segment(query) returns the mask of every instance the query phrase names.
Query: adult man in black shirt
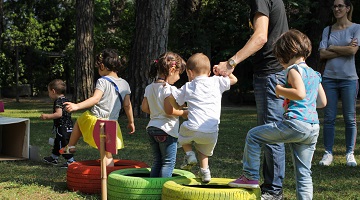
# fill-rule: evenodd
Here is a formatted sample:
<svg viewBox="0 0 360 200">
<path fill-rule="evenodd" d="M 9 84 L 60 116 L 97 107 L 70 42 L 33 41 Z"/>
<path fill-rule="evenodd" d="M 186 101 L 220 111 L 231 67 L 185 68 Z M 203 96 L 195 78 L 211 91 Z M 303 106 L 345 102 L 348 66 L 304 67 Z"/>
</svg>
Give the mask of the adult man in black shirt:
<svg viewBox="0 0 360 200">
<path fill-rule="evenodd" d="M 282 67 L 272 53 L 272 45 L 280 35 L 288 30 L 288 24 L 284 4 L 282 0 L 250 0 L 249 3 L 251 10 L 250 17 L 254 32 L 246 44 L 233 56 L 229 59 L 227 63 L 214 67 L 214 74 L 228 75 L 233 72 L 236 65 L 254 54 L 253 59 L 254 69 L 253 80 L 253 84 L 257 109 L 258 125 L 274 122 L 282 120 L 284 110 L 282 109 L 283 98 L 277 98 L 275 92 L 275 88 L 277 84 L 284 84 L 285 79 Z M 283 199 L 282 190 L 282 184 L 285 173 L 285 149 L 284 144 L 272 144 L 264 146 L 264 155 L 263 170 L 264 182 L 261 186 L 262 194 L 262 199 Z"/>
</svg>

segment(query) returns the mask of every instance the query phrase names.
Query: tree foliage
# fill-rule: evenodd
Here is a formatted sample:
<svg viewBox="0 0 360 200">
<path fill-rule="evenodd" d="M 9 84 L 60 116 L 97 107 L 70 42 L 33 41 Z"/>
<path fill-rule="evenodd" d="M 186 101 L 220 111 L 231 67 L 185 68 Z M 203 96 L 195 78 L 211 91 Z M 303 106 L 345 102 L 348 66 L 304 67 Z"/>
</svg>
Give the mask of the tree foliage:
<svg viewBox="0 0 360 200">
<path fill-rule="evenodd" d="M 47 11 L 53 7 L 55 1 L 6 1 L 2 3 L 4 9 L 2 18 L 4 22 L 2 27 L 4 31 L 1 36 L 1 60 L 0 65 L 3 70 L 1 74 L 1 86 L 10 86 L 15 84 L 15 67 L 16 58 L 15 49 L 19 49 L 19 56 L 18 60 L 20 69 L 20 84 L 29 83 L 33 84 L 39 83 L 36 89 L 43 89 L 47 85 L 38 80 L 49 80 L 48 77 L 61 76 L 64 70 L 58 69 L 53 69 L 58 65 L 53 65 L 53 60 L 48 57 L 47 53 L 59 50 L 64 39 L 60 34 L 65 19 L 61 17 L 61 12 L 56 12 L 60 15 L 54 17 L 52 12 Z M 56 5 L 61 7 L 61 3 Z"/>
<path fill-rule="evenodd" d="M 202 52 L 209 56 L 213 65 L 226 60 L 242 47 L 253 33 L 249 25 L 249 8 L 246 0 L 163 0 L 159 1 L 139 0 L 94 0 L 93 48 L 92 55 L 106 48 L 114 48 L 129 60 L 128 66 L 119 74 L 130 82 L 133 94 L 132 99 L 135 106 L 134 110 L 138 113 L 144 87 L 148 82 L 146 74 L 152 60 L 165 51 L 170 50 L 180 54 L 185 60 L 192 54 L 196 52 Z M 70 92 L 74 91 L 76 58 L 75 60 L 76 28 L 76 12 L 75 1 L 63 0 L 2 0 L 0 6 L 0 13 L 2 21 L 0 47 L 0 87 L 15 85 L 15 70 L 16 56 L 15 49 L 19 49 L 19 80 L 21 84 L 30 83 L 35 93 L 46 90 L 46 86 L 51 79 L 58 78 L 66 80 Z M 332 23 L 332 15 L 331 6 L 334 0 L 284 0 L 289 21 L 289 27 L 298 29 L 307 34 L 313 43 L 313 52 L 307 62 L 316 69 L 318 58 L 318 46 L 323 28 Z M 237 92 L 245 92 L 252 89 L 252 59 L 248 58 L 234 70 L 240 82 L 231 89 Z M 360 1 L 352 1 L 355 9 L 353 13 L 353 22 L 360 23 Z M 184 73 L 181 80 L 177 82 L 178 87 L 188 80 Z M 92 90 L 92 86 L 88 85 L 83 90 Z M 97 73 L 93 73 L 93 80 L 97 79 Z M 160 19 L 156 16 L 162 16 L 167 19 Z M 360 61 L 358 54 L 356 62 Z M 90 74 L 86 79 L 92 79 Z M 162 23 L 156 23 L 155 19 Z M 86 66 L 90 69 L 94 66 Z M 157 7 L 150 7 L 156 4 Z"/>
</svg>

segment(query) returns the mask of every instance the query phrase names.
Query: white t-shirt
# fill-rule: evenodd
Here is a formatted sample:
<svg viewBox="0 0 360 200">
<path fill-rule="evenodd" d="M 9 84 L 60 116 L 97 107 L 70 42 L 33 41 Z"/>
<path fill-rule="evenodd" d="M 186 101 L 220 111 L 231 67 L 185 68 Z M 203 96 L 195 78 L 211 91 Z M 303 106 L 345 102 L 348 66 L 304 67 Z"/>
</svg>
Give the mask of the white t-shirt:
<svg viewBox="0 0 360 200">
<path fill-rule="evenodd" d="M 183 122 L 182 126 L 186 126 L 189 130 L 204 132 L 209 132 L 213 133 L 218 131 L 218 124 L 220 123 L 221 105 L 222 93 L 225 91 L 230 89 L 230 80 L 228 77 L 216 76 L 209 77 L 207 76 L 199 76 L 190 82 L 188 82 L 179 89 L 177 90 L 173 90 L 172 93 L 178 104 L 183 105 L 186 101 L 188 108 L 188 120 Z"/>
<path fill-rule="evenodd" d="M 168 115 L 165 113 L 164 106 L 164 99 L 171 95 L 171 88 L 176 89 L 176 87 L 172 86 L 167 83 L 150 83 L 145 89 L 145 93 L 144 95 L 147 99 L 150 110 L 150 120 L 147 127 L 153 126 L 158 128 L 162 130 L 173 137 L 178 138 L 179 126 L 179 116 Z"/>
<path fill-rule="evenodd" d="M 103 93 L 103 95 L 99 102 L 91 108 L 91 113 L 93 113 L 96 117 L 100 118 L 104 118 L 112 120 L 117 120 L 122 106 L 120 101 L 119 96 L 115 89 L 114 85 L 109 81 L 103 78 L 99 78 L 96 83 L 96 87 L 94 88 L 101 90 Z M 127 81 L 121 78 L 116 78 L 108 76 L 105 76 L 111 79 L 117 86 L 119 90 L 123 100 L 123 102 L 126 95 L 131 94 L 130 87 Z"/>
</svg>

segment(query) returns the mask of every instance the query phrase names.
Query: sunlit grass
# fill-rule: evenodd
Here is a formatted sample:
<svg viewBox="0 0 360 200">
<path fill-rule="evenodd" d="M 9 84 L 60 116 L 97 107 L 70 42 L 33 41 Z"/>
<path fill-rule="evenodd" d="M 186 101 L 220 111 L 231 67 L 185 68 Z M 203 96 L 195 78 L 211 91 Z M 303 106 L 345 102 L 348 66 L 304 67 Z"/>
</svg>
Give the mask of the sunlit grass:
<svg viewBox="0 0 360 200">
<path fill-rule="evenodd" d="M 24 160 L 26 161 L 0 161 L 0 199 L 101 199 L 100 195 L 89 195 L 68 191 L 66 185 L 66 170 L 55 166 L 46 165 L 40 161 Z M 322 132 L 321 131 L 313 161 L 314 199 L 360 199 L 360 167 L 346 167 L 345 155 L 344 125 L 340 109 L 339 111 L 336 129 L 336 137 L 334 149 L 334 164 L 330 167 L 324 167 L 317 165 L 324 152 Z M 209 161 L 212 177 L 237 178 L 242 172 L 242 156 L 245 138 L 247 131 L 256 125 L 256 114 L 255 109 L 223 109 L 221 119 L 218 143 Z M 30 144 L 39 147 L 40 157 L 49 156 L 52 147 L 48 143 L 48 138 L 52 136 L 51 132 L 52 124 L 51 120 L 44 121 L 39 118 L 40 114 L 44 112 L 48 113 L 52 111 L 52 103 L 48 101 L 36 101 L 22 100 L 20 104 L 8 99 L 5 105 L 5 112 L 0 114 L 0 116 L 29 118 L 31 122 L 30 131 Z M 131 135 L 127 134 L 125 116 L 121 116 L 119 120 L 123 135 L 125 148 L 119 151 L 115 158 L 141 161 L 151 165 L 152 157 L 145 129 L 149 119 L 135 118 L 136 132 Z M 296 199 L 295 192 L 295 182 L 290 152 L 287 147 L 286 166 L 286 176 L 284 182 L 284 199 Z M 99 159 L 99 152 L 80 140 L 77 146 L 76 161 Z M 184 156 L 183 149 L 178 149 L 176 168 L 180 166 Z M 73 114 L 74 121 L 83 112 L 79 111 Z M 360 163 L 359 151 L 357 147 L 355 152 L 356 158 Z M 65 162 L 61 157 L 60 162 Z M 198 173 L 196 168 L 193 173 Z M 322 110 L 319 115 L 322 117 Z"/>
</svg>

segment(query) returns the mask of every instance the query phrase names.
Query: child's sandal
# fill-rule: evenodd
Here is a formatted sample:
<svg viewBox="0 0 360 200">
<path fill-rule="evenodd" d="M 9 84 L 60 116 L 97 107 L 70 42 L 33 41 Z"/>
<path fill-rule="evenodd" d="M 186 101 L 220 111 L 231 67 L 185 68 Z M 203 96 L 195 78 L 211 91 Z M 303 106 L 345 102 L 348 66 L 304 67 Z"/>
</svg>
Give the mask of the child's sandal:
<svg viewBox="0 0 360 200">
<path fill-rule="evenodd" d="M 76 152 L 76 150 L 75 146 L 65 146 L 65 147 L 60 149 L 59 152 L 61 154 L 72 154 Z"/>
</svg>

